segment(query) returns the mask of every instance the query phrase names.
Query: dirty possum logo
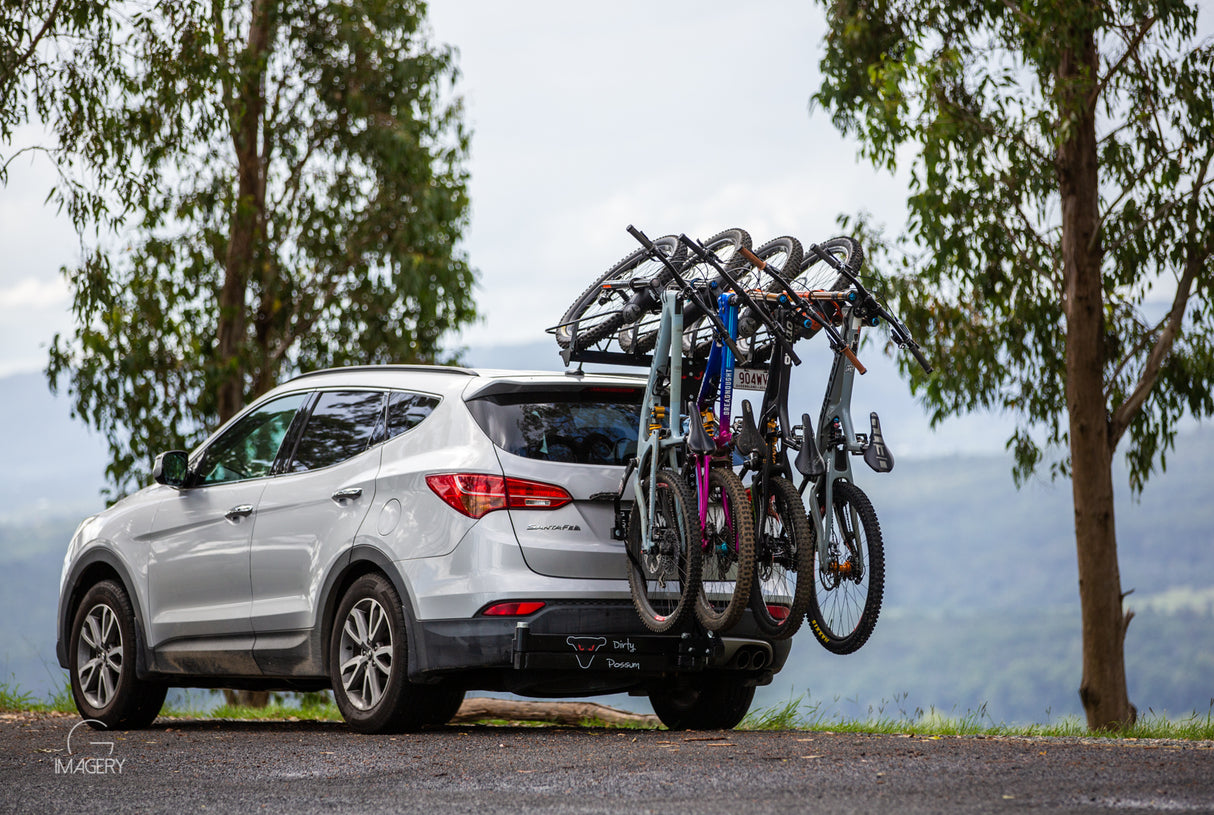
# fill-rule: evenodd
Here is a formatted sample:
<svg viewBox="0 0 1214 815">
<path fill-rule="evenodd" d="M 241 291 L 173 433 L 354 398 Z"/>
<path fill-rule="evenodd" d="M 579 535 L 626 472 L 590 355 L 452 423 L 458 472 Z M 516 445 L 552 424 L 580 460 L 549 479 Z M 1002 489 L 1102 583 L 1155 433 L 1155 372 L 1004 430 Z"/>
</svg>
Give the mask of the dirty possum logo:
<svg viewBox="0 0 1214 815">
<path fill-rule="evenodd" d="M 594 661 L 596 651 L 608 642 L 606 637 L 580 636 L 569 636 L 566 641 L 574 650 L 579 666 L 583 669 L 588 669 Z"/>
</svg>

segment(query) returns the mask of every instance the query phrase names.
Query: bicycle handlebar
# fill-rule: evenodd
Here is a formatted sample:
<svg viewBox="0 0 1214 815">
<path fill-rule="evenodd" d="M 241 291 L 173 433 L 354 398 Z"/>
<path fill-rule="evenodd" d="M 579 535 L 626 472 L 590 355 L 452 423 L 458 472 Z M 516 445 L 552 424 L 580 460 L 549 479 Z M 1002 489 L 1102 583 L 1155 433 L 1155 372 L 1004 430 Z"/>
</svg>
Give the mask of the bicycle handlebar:
<svg viewBox="0 0 1214 815">
<path fill-rule="evenodd" d="M 680 234 L 680 240 L 705 262 L 713 266 L 730 285 L 737 295 L 769 329 L 774 337 L 795 364 L 799 365 L 801 361 L 793 349 L 793 343 L 773 319 L 765 308 L 761 307 L 729 272 L 720 264 L 719 260 L 700 243 L 689 238 L 684 234 Z M 745 247 L 739 247 L 742 252 L 749 252 Z"/>
<path fill-rule="evenodd" d="M 933 369 L 917 342 L 913 338 L 908 329 L 867 290 L 856 276 L 843 263 L 816 244 L 811 244 L 810 251 L 819 259 L 824 260 L 853 284 L 862 297 L 862 305 L 873 310 L 890 325 L 895 341 L 900 347 L 909 351 L 926 373 L 931 373 Z"/>
<path fill-rule="evenodd" d="M 715 333 L 731 351 L 737 360 L 747 360 L 748 356 L 742 353 L 718 315 L 711 305 L 704 302 L 696 287 L 684 279 L 671 261 L 662 254 L 647 236 L 633 225 L 629 225 L 626 230 L 652 255 L 662 262 L 671 273 L 675 282 L 682 289 L 684 296 L 696 304 L 703 312 L 713 327 Z M 678 343 L 682 342 L 681 338 L 677 338 Z"/>
<path fill-rule="evenodd" d="M 866 374 L 866 368 L 843 339 L 841 334 L 831 325 L 829 317 L 818 303 L 811 300 L 807 305 L 786 279 L 779 273 L 777 268 L 759 258 L 747 249 L 743 248 L 739 251 L 749 262 L 761 271 L 767 271 L 781 286 L 785 290 L 789 303 L 809 321 L 818 323 L 828 335 L 832 350 L 842 354 L 851 362 L 859 374 Z"/>
</svg>

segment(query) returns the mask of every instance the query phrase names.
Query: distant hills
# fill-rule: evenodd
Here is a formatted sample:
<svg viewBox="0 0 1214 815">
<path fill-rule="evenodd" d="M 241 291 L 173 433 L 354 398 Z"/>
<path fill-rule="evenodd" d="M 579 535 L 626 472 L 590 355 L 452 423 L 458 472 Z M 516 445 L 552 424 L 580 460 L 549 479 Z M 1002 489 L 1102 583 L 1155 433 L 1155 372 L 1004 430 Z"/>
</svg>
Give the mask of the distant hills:
<svg viewBox="0 0 1214 815">
<path fill-rule="evenodd" d="M 876 475 L 860 465 L 856 479 L 874 500 L 888 553 L 886 605 L 871 642 L 855 655 L 836 658 L 805 635 L 798 635 L 788 667 L 758 694 L 759 704 L 773 705 L 804 694 L 826 714 L 912 716 L 917 708 L 961 715 L 971 712 L 996 721 L 1038 721 L 1081 712 L 1077 692 L 1080 677 L 1077 584 L 1069 482 L 1038 480 L 1016 491 L 1005 454 L 928 456 L 933 449 L 1001 448 L 1002 426 L 983 442 L 978 421 L 956 423 L 949 439 L 929 438 L 921 416 L 880 355 L 871 354 L 876 375 L 857 396 L 857 416 L 877 406 L 898 462 L 892 474 Z M 1136 615 L 1127 635 L 1127 656 L 1131 698 L 1143 710 L 1206 714 L 1214 701 L 1214 428 L 1186 432 L 1169 458 L 1168 472 L 1154 476 L 1140 499 L 1130 495 L 1124 472 L 1118 470 L 1118 533 L 1123 588 Z M 40 694 L 62 681 L 53 653 L 53 624 L 63 553 L 76 523 L 105 504 L 99 496 L 106 459 L 104 442 L 70 418 L 66 399 L 51 397 L 38 373 L 0 378 L 0 587 L 0 682 L 12 682 Z M 549 343 L 468 351 L 466 362 L 485 367 L 560 369 L 560 362 Z"/>
</svg>

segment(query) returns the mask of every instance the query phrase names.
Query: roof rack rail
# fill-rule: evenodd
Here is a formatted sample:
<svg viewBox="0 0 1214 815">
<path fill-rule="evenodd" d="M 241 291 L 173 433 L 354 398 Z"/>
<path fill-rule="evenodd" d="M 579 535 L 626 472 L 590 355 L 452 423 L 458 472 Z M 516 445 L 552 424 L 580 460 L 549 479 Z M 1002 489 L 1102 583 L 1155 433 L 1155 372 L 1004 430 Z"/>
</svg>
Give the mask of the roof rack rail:
<svg viewBox="0 0 1214 815">
<path fill-rule="evenodd" d="M 444 373 L 474 377 L 481 376 L 476 370 L 455 366 L 412 364 L 381 364 L 379 365 L 359 365 L 327 368 L 310 371 L 299 374 L 288 381 L 292 382 L 309 377 L 323 374 L 368 371 L 422 371 L 430 373 Z"/>
</svg>

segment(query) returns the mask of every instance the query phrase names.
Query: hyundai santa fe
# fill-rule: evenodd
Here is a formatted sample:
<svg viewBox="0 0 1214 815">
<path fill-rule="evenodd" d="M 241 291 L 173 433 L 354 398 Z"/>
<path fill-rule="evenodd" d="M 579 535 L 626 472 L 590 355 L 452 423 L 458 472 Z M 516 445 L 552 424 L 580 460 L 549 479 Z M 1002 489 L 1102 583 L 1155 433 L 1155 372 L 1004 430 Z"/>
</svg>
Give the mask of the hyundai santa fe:
<svg viewBox="0 0 1214 815">
<path fill-rule="evenodd" d="M 648 696 L 661 720 L 670 727 L 731 728 L 745 715 L 757 685 L 769 682 L 787 658 L 789 642 L 765 639 L 747 618 L 723 637 L 690 628 L 660 635 L 647 632 L 631 605 L 621 528 L 631 496 L 618 494 L 625 465 L 635 452 L 644 378 L 632 375 L 505 372 L 427 366 L 368 366 L 315 372 L 295 378 L 258 399 L 192 452 L 170 451 L 156 456 L 152 484 L 81 523 L 67 550 L 61 581 L 56 647 L 81 715 L 97 726 L 138 729 L 156 718 L 169 687 L 309 690 L 331 688 L 343 717 L 358 732 L 391 732 L 447 722 L 471 688 L 550 698 L 624 692 Z"/>
</svg>

